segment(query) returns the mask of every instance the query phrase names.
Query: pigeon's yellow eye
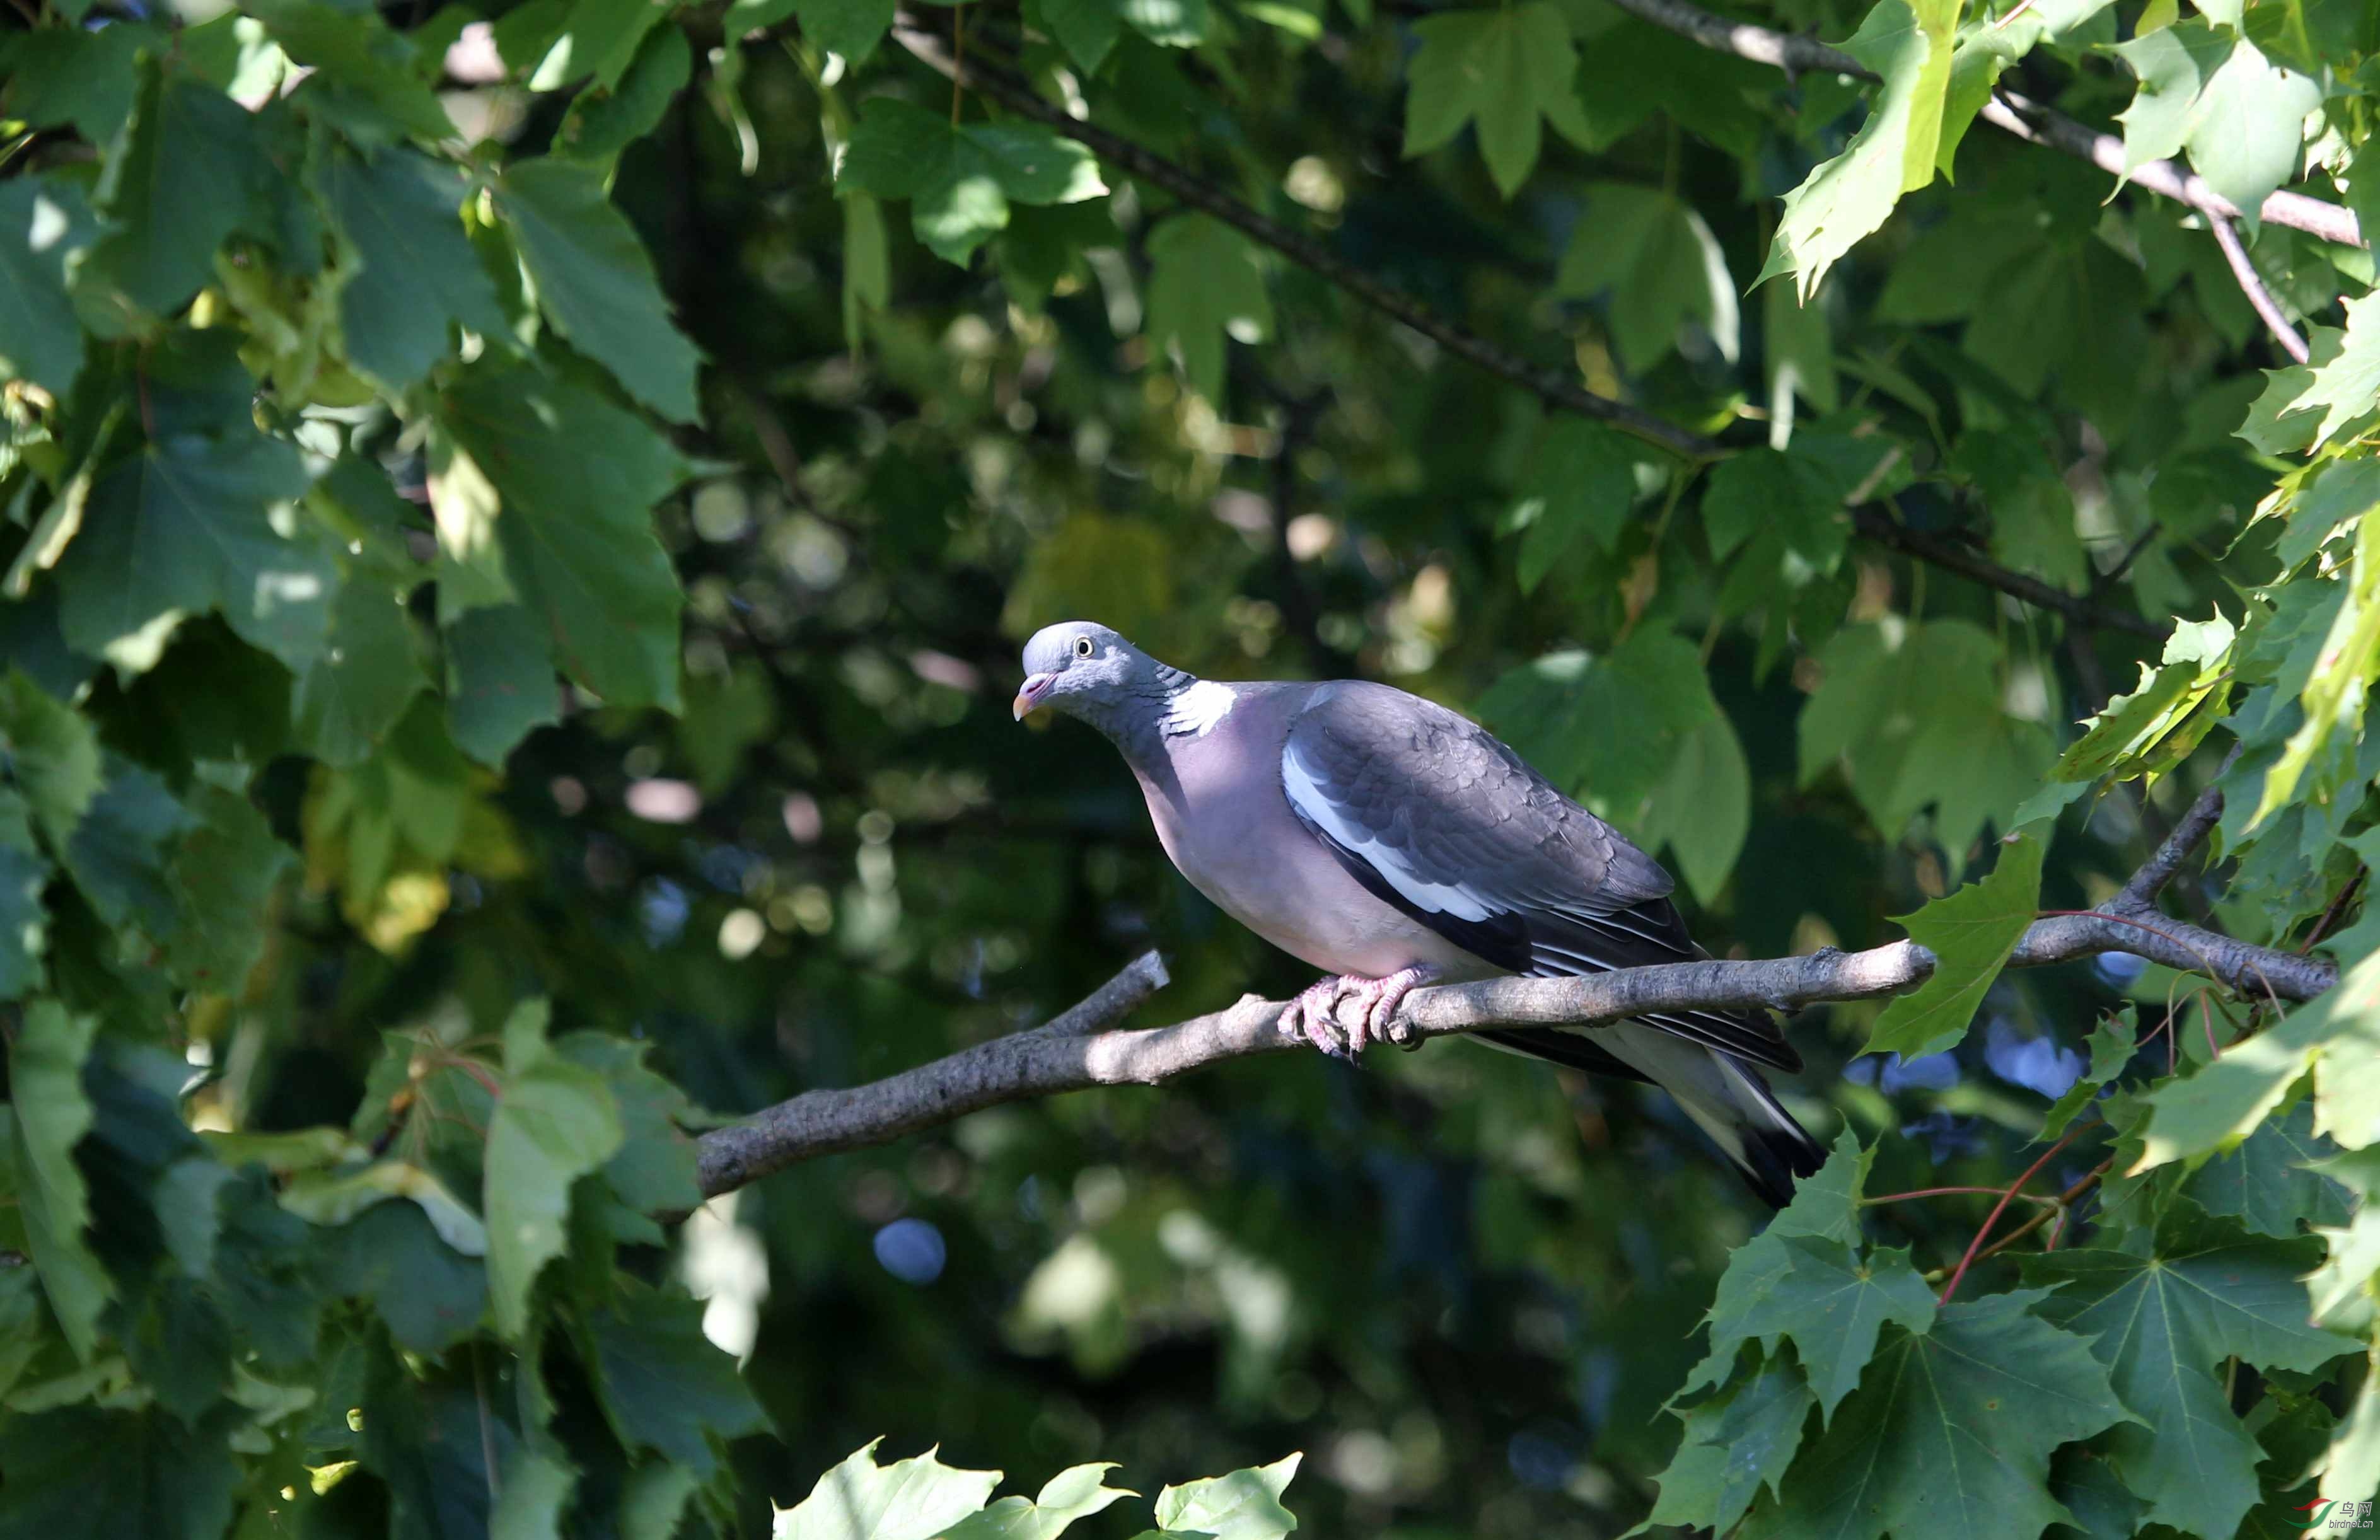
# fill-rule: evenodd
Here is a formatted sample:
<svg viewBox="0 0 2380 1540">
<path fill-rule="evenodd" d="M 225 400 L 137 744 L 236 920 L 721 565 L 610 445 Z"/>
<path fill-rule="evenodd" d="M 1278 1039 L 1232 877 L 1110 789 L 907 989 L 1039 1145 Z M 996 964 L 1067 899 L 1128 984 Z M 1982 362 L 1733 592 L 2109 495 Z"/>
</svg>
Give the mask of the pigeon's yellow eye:
<svg viewBox="0 0 2380 1540">
<path fill-rule="evenodd" d="M 1075 646 L 1075 657 L 1087 659 L 1093 655 L 1094 646 L 1091 638 L 1086 635 L 1077 637 Z"/>
</svg>

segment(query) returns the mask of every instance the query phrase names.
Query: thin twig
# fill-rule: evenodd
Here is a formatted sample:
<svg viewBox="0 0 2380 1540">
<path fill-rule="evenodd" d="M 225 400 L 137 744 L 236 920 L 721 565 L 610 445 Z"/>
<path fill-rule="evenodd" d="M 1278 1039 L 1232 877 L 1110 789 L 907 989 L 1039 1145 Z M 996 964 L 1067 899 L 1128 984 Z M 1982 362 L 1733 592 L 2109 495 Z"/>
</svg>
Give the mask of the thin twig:
<svg viewBox="0 0 2380 1540">
<path fill-rule="evenodd" d="M 2228 219 L 2212 215 L 2207 222 L 2238 285 L 2276 341 L 2296 363 L 2305 364 L 2311 357 L 2306 344 L 2281 311 Z"/>
<path fill-rule="evenodd" d="M 2126 611 L 2103 606 L 2031 576 L 1998 565 L 1950 539 L 1901 526 L 1884 507 L 1871 504 L 1851 510 L 1854 530 L 1865 540 L 1900 551 L 1930 564 L 1945 568 L 2039 607 L 2059 614 L 2074 624 L 2123 631 L 2159 640 L 2169 635 L 2172 626 Z"/>
<path fill-rule="evenodd" d="M 2022 139 L 2084 159 L 2146 190 L 2225 218 L 2240 219 L 2243 212 L 2198 177 L 2169 161 L 2154 161 L 2126 172 L 2124 141 L 2037 104 L 2014 91 L 2001 90 L 1985 103 L 1979 115 L 1993 126 Z M 1681 0 L 1612 0 L 1621 9 L 1711 49 L 1794 73 L 1819 71 L 1876 82 L 1880 78 L 1853 56 L 1816 40 L 1725 18 Z M 2299 192 L 2277 191 L 2256 212 L 2262 220 L 2307 232 L 2340 244 L 2357 246 L 2366 244 L 2352 212 Z"/>
<path fill-rule="evenodd" d="M 1375 277 L 1315 240 L 1297 233 L 1144 147 L 1089 122 L 1078 121 L 1009 72 L 973 59 L 961 64 L 932 35 L 897 20 L 891 35 L 902 47 L 933 69 L 1021 115 L 1057 128 L 1113 164 L 1225 223 L 1475 365 L 1578 414 L 1605 421 L 1691 462 L 1704 462 L 1726 454 L 1718 443 L 1634 406 L 1587 391 L 1562 372 L 1543 369 L 1430 313 L 1418 299 Z"/>
<path fill-rule="evenodd" d="M 2127 547 L 2114 564 L 2093 580 L 2087 597 L 2095 600 L 2100 600 L 2123 579 L 2137 560 L 2163 531 L 2160 526 L 2152 520 Z"/>
<path fill-rule="evenodd" d="M 2311 931 L 2307 940 L 2299 949 L 2301 955 L 2310 953 L 2321 941 L 2338 915 L 2362 887 L 2368 873 L 2368 868 L 2360 868 L 2332 900 Z"/>
<path fill-rule="evenodd" d="M 1151 151 L 1097 125 L 1076 120 L 1010 73 L 975 59 L 961 65 L 929 33 L 898 21 L 891 36 L 922 63 L 1025 115 L 1049 125 L 1093 150 L 1099 157 L 1225 223 L 1494 376 L 1531 392 L 1548 405 L 1621 428 L 1697 466 L 1727 455 L 1727 446 L 1622 403 L 1588 392 L 1559 371 L 1544 370 L 1430 312 L 1418 300 Z M 2121 630 L 2154 638 L 2165 637 L 2171 626 L 2119 610 L 2101 607 L 1933 536 L 1905 529 L 1879 508 L 1853 509 L 1854 527 L 1862 536 L 2062 615 L 2073 624 Z"/>
</svg>

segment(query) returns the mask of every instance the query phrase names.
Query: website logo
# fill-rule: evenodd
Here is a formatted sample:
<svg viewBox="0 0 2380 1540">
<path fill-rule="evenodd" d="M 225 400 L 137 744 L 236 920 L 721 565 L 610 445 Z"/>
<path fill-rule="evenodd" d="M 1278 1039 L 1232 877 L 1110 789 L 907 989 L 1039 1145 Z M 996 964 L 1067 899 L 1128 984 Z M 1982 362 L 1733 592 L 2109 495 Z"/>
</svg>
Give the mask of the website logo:
<svg viewBox="0 0 2380 1540">
<path fill-rule="evenodd" d="M 2351 1501 L 2318 1498 L 2300 1506 L 2299 1511 L 2309 1514 L 2304 1528 L 2306 1534 L 2367 1529 L 2374 1527 L 2373 1500 Z"/>
</svg>

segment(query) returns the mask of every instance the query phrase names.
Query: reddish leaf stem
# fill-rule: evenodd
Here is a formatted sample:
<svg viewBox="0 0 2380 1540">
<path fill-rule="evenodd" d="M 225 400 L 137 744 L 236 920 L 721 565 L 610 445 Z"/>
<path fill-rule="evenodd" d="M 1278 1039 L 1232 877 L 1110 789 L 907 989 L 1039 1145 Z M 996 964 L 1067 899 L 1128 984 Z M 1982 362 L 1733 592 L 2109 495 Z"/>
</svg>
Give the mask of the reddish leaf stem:
<svg viewBox="0 0 2380 1540">
<path fill-rule="evenodd" d="M 2025 1185 L 2074 1140 L 2082 1130 L 2070 1129 L 2029 1167 L 2003 1194 L 1973 1237 L 1957 1267 L 1946 1282 L 1937 1303 L 1946 1306 L 1951 1301 L 1961 1282 L 1998 1219 Z"/>
<path fill-rule="evenodd" d="M 1985 1249 L 1976 1259 L 1986 1260 L 2009 1248 L 2055 1216 L 2058 1221 L 2049 1249 L 2055 1249 L 2055 1243 L 2071 1215 L 2071 1205 L 2086 1191 L 2100 1181 L 2111 1165 L 2112 1161 L 2103 1161 L 2060 1194 L 2055 1203 Z"/>
<path fill-rule="evenodd" d="M 1863 1206 L 1883 1205 L 1906 1200 L 1953 1194 L 2002 1194 L 2005 1189 L 1999 1187 L 1977 1185 L 1950 1185 L 1914 1190 L 1881 1195 L 1862 1197 L 1860 1201 Z M 2022 1194 L 2029 1201 L 2046 1203 L 2054 1201 L 2048 1198 Z"/>
</svg>

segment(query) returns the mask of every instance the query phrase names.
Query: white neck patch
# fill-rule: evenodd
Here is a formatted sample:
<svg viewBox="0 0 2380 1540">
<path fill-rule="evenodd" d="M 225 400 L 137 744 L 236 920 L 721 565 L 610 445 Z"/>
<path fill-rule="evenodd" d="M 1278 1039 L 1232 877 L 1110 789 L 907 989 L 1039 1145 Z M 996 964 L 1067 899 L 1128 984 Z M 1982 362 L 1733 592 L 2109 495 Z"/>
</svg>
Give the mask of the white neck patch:
<svg viewBox="0 0 2380 1540">
<path fill-rule="evenodd" d="M 1201 679 L 1172 697 L 1161 723 L 1163 732 L 1170 736 L 1203 736 L 1227 716 L 1236 703 L 1236 694 L 1229 685 Z"/>
</svg>

